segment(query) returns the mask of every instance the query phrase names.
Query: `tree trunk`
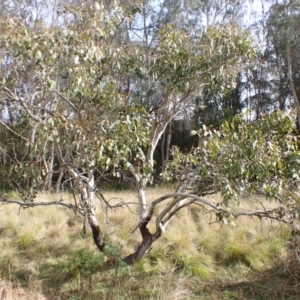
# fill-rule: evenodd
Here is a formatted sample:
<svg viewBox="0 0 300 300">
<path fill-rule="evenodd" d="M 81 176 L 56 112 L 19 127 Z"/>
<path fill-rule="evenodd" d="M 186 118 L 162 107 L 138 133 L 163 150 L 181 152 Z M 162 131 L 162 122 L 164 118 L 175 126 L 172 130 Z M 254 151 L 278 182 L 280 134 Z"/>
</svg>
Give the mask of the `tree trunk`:
<svg viewBox="0 0 300 300">
<path fill-rule="evenodd" d="M 54 143 L 51 144 L 51 148 L 50 153 L 51 151 L 50 158 L 48 168 L 49 173 L 48 173 L 49 175 L 47 185 L 47 190 L 50 191 L 52 190 L 52 180 L 53 172 L 54 156 Z"/>
<path fill-rule="evenodd" d="M 55 146 L 58 159 L 61 165 L 66 169 L 69 174 L 74 180 L 80 192 L 80 206 L 82 207 L 84 214 L 87 219 L 92 231 L 94 241 L 96 245 L 101 252 L 104 252 L 104 248 L 105 246 L 98 221 L 96 215 L 96 208 L 93 202 L 93 198 L 95 191 L 95 182 L 93 172 L 93 170 L 90 170 L 89 174 L 86 176 L 81 175 L 78 171 L 71 166 L 67 164 L 65 164 L 62 155 L 61 149 L 56 142 Z"/>
<path fill-rule="evenodd" d="M 59 193 L 61 189 L 60 186 L 61 188 L 61 182 L 63 175 L 63 170 L 60 170 L 58 178 L 56 182 L 56 185 L 55 190 L 56 188 L 56 193 Z"/>
<path fill-rule="evenodd" d="M 165 160 L 167 161 L 169 160 L 170 152 L 171 141 L 172 135 L 172 121 L 170 121 L 170 123 L 168 125 L 167 139 L 166 146 L 166 151 Z"/>
<path fill-rule="evenodd" d="M 43 191 L 48 191 L 50 192 L 52 189 L 52 179 L 53 173 L 54 155 L 55 155 L 54 150 L 54 143 L 51 143 L 50 150 L 50 156 L 48 162 L 46 160 L 45 156 L 42 157 L 45 170 L 46 174 L 44 181 Z"/>
<path fill-rule="evenodd" d="M 94 175 L 91 174 L 92 172 L 86 176 L 81 175 L 78 173 L 71 167 L 68 164 L 66 167 L 69 174 L 71 175 L 80 191 L 80 204 L 91 228 L 94 241 L 99 250 L 102 252 L 104 251 L 105 243 L 104 245 L 103 237 L 101 233 L 100 228 L 96 215 L 96 208 L 93 203 L 93 199 L 95 187 Z"/>
<path fill-rule="evenodd" d="M 161 147 L 161 168 L 162 172 L 164 172 L 165 166 L 165 141 L 166 133 L 164 132 L 162 136 Z"/>
<path fill-rule="evenodd" d="M 142 241 L 141 243 L 135 252 L 129 255 L 122 260 L 128 264 L 132 264 L 139 261 L 145 257 L 149 252 L 152 248 L 153 243 L 161 236 L 161 231 L 155 231 L 157 232 L 153 234 L 152 235 L 147 227 L 147 226 L 150 221 L 152 216 L 148 216 L 140 226 L 139 228 L 142 236 Z"/>
<path fill-rule="evenodd" d="M 292 71 L 292 66 L 290 49 L 289 40 L 287 43 L 287 58 L 288 72 L 289 82 L 292 93 L 292 95 L 297 109 L 296 126 L 299 133 L 300 131 L 300 105 L 296 90 L 294 85 Z M 289 38 L 289 31 L 287 31 L 287 35 Z"/>
</svg>

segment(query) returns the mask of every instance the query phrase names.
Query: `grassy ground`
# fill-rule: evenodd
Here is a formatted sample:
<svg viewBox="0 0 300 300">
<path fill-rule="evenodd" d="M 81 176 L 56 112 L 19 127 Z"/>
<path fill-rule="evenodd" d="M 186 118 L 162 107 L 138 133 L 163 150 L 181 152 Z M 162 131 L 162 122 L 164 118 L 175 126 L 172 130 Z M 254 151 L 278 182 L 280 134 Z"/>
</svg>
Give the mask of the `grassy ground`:
<svg viewBox="0 0 300 300">
<path fill-rule="evenodd" d="M 173 219 L 162 238 L 158 241 L 145 259 L 133 266 L 129 267 L 121 264 L 117 269 L 103 270 L 104 257 L 95 248 L 89 231 L 83 236 L 82 227 L 82 218 L 61 207 L 40 207 L 23 210 L 14 205 L 0 206 L 0 279 L 10 283 L 0 282 L 0 299 L 42 299 L 43 295 L 48 299 L 216 299 L 299 299 L 300 279 L 300 267 L 296 257 L 288 252 L 287 247 L 291 247 L 289 231 L 286 227 L 278 223 L 242 217 L 233 225 L 208 224 L 214 220 L 199 207 L 189 207 Z M 139 240 L 138 233 L 130 234 L 138 218 L 134 203 L 128 208 L 116 208 L 106 213 L 99 204 L 98 210 L 109 251 L 113 253 L 128 254 L 135 249 Z M 135 202 L 135 193 L 123 191 L 108 194 L 107 198 L 113 202 L 121 198 L 128 202 Z M 151 190 L 147 194 L 153 199 L 169 191 L 160 188 Z M 28 291 L 28 298 L 9 296 L 21 290 L 20 285 Z M 255 206 L 255 199 L 246 199 L 242 201 L 242 207 Z M 40 200 L 50 200 L 59 198 L 60 196 L 39 195 Z M 63 195 L 64 199 L 68 199 L 69 195 Z M 12 282 L 18 288 L 12 288 Z"/>
</svg>

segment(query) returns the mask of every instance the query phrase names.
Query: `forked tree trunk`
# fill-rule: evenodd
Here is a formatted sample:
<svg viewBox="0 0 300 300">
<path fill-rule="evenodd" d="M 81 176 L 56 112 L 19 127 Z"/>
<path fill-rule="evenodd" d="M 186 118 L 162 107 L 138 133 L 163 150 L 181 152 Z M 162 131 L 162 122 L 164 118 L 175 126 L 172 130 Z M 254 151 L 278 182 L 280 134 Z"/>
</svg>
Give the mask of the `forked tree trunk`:
<svg viewBox="0 0 300 300">
<path fill-rule="evenodd" d="M 136 251 L 133 253 L 124 258 L 124 262 L 128 264 L 132 264 L 137 262 L 144 258 L 152 248 L 153 243 L 160 237 L 162 233 L 161 231 L 157 231 L 156 233 L 152 234 L 147 227 L 147 226 L 151 219 L 151 215 L 140 225 L 139 229 L 142 236 L 142 241 Z"/>
<path fill-rule="evenodd" d="M 163 232 L 167 226 L 169 222 L 175 214 L 174 213 L 184 207 L 187 200 L 183 195 L 187 193 L 188 188 L 192 185 L 195 179 L 189 172 L 183 176 L 181 185 L 178 187 L 176 192 L 180 194 L 180 196 L 174 197 L 170 204 L 156 217 L 156 229 L 155 233 L 151 233 L 147 227 L 151 220 L 153 215 L 154 209 L 153 203 L 148 207 L 147 212 L 147 216 L 142 219 L 139 228 L 142 237 L 142 241 L 136 251 L 123 259 L 128 264 L 132 264 L 140 260 L 145 257 L 152 248 L 153 243 L 161 237 Z M 161 213 L 162 215 L 160 219 Z"/>
</svg>

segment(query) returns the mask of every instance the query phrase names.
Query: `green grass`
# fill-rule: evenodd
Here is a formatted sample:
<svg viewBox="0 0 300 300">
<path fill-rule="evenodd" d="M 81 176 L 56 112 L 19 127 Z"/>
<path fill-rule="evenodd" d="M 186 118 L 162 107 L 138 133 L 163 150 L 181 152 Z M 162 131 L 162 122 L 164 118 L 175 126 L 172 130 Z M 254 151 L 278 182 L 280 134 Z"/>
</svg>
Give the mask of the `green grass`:
<svg viewBox="0 0 300 300">
<path fill-rule="evenodd" d="M 277 299 L 273 297 L 278 289 L 267 290 L 255 285 L 255 292 L 251 288 L 262 274 L 281 274 L 287 262 L 287 241 L 290 237 L 288 229 L 281 224 L 275 223 L 270 224 L 264 221 L 243 217 L 239 218 L 234 226 L 213 223 L 213 219 L 198 207 L 191 207 L 184 210 L 170 222 L 164 235 L 154 246 L 152 250 L 144 260 L 132 266 L 121 264 L 116 268 L 105 268 L 105 257 L 99 253 L 93 243 L 90 230 L 85 237 L 82 232 L 82 218 L 61 207 L 39 207 L 32 209 L 20 210 L 14 205 L 0 207 L 0 279 L 20 284 L 28 289 L 30 293 L 41 293 L 50 299 L 248 299 L 251 295 L 253 299 Z M 107 251 L 111 254 L 127 255 L 136 248 L 139 241 L 139 233 L 130 234 L 138 219 L 135 206 L 114 209 L 105 215 L 99 204 L 98 214 L 108 247 Z M 135 202 L 135 193 L 126 191 L 108 194 L 108 198 L 121 198 L 131 202 Z M 148 191 L 148 196 L 153 199 L 169 191 L 162 188 Z M 290 268 L 294 278 L 298 278 L 299 269 Z M 295 289 L 289 288 L 286 295 L 293 297 Z M 41 195 L 42 200 L 51 199 L 56 196 Z M 72 199 L 67 195 L 63 195 L 64 199 Z M 272 287 L 272 275 L 268 284 Z M 266 297 L 268 292 L 273 296 L 270 298 Z M 293 286 L 298 285 L 293 278 Z M 292 264 L 293 268 L 297 268 L 297 264 Z M 251 204 L 244 202 L 245 207 Z M 286 278 L 289 273 L 284 273 Z"/>
</svg>

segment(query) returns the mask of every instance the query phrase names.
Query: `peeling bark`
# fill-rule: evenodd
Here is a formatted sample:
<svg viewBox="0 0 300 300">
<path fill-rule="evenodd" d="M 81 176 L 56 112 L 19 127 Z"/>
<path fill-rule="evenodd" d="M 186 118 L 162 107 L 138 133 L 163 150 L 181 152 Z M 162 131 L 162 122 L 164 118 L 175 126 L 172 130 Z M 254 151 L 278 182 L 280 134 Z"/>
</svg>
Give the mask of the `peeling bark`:
<svg viewBox="0 0 300 300">
<path fill-rule="evenodd" d="M 93 236 L 93 240 L 100 251 L 103 252 L 105 245 L 98 221 L 96 217 L 96 211 L 95 207 L 93 203 L 93 196 L 95 187 L 94 184 L 94 178 L 92 174 L 89 179 L 84 176 L 77 174 L 71 167 L 66 167 L 69 173 L 75 180 L 80 190 L 81 197 L 80 198 L 80 204 L 91 228 Z"/>
<path fill-rule="evenodd" d="M 85 216 L 87 219 L 92 231 L 94 241 L 99 250 L 103 253 L 105 245 L 98 221 L 96 215 L 96 209 L 93 203 L 93 198 L 95 191 L 95 183 L 93 173 L 91 170 L 88 176 L 84 176 L 77 172 L 71 165 L 65 164 L 62 155 L 61 150 L 57 142 L 55 146 L 56 148 L 57 156 L 60 163 L 67 171 L 74 180 L 80 192 L 80 205 L 83 211 Z"/>
<path fill-rule="evenodd" d="M 105 244 L 103 240 L 103 238 L 101 234 L 100 227 L 96 225 L 92 224 L 90 224 L 91 230 L 92 230 L 93 238 L 94 241 L 99 250 L 102 252 L 104 251 Z"/>
</svg>

